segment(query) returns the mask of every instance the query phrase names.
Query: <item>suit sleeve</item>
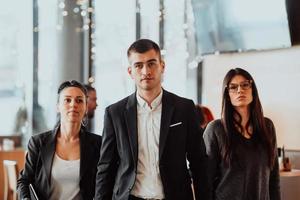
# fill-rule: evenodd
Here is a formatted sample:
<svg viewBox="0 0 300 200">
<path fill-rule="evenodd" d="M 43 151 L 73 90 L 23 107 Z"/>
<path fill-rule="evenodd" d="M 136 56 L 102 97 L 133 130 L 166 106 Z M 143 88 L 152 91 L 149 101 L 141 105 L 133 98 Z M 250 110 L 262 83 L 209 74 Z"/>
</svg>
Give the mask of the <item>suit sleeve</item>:
<svg viewBox="0 0 300 200">
<path fill-rule="evenodd" d="M 214 189 L 218 183 L 219 177 L 218 172 L 220 169 L 218 168 L 220 161 L 221 163 L 220 152 L 220 148 L 217 140 L 216 133 L 218 131 L 218 127 L 217 127 L 215 122 L 211 122 L 213 123 L 209 123 L 205 130 L 203 135 L 204 141 L 206 147 L 206 151 L 208 156 L 208 168 L 207 172 L 209 180 L 210 189 L 210 193 L 213 198 L 214 196 Z"/>
<path fill-rule="evenodd" d="M 20 172 L 20 175 L 17 181 L 17 189 L 20 199 L 26 198 L 30 198 L 29 188 L 29 184 L 32 183 L 33 185 L 34 181 L 35 173 L 37 160 L 38 160 L 39 149 L 37 143 L 32 136 L 28 144 L 28 150 L 26 156 L 24 169 Z"/>
<path fill-rule="evenodd" d="M 196 200 L 206 200 L 211 199 L 209 190 L 210 186 L 208 181 L 207 170 L 207 157 L 204 142 L 202 136 L 203 130 L 199 126 L 197 120 L 194 103 L 189 104 L 189 112 L 190 119 L 188 120 L 189 124 L 188 132 L 187 157 L 189 163 L 189 167 L 191 171 Z"/>
<path fill-rule="evenodd" d="M 113 123 L 109 109 L 110 108 L 106 108 L 104 119 L 104 127 L 102 137 L 102 142 L 99 161 L 97 167 L 96 183 L 95 190 L 95 200 L 111 200 L 114 186 L 118 160 L 119 160 L 117 152 L 116 139 L 115 131 L 114 130 Z"/>
<path fill-rule="evenodd" d="M 269 185 L 269 191 L 270 199 L 275 200 L 279 200 L 281 199 L 280 190 L 280 186 L 279 167 L 277 151 L 277 147 L 276 134 L 275 128 L 271 120 L 269 120 L 270 122 L 270 130 L 271 130 L 270 134 L 273 138 L 273 141 L 275 157 L 274 165 L 272 169 L 270 174 Z"/>
</svg>

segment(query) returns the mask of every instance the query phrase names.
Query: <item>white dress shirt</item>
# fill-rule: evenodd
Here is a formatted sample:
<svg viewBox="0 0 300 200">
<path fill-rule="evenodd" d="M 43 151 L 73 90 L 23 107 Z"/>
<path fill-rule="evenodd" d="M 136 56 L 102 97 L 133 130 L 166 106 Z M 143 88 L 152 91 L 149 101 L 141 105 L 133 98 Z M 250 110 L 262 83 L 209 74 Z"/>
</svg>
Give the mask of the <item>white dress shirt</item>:
<svg viewBox="0 0 300 200">
<path fill-rule="evenodd" d="M 137 173 L 135 183 L 131 192 L 131 194 L 137 197 L 143 198 L 164 199 L 164 194 L 163 187 L 160 175 L 159 166 L 159 146 L 160 128 L 161 120 L 162 102 L 161 104 L 163 91 L 161 90 L 160 94 L 154 99 L 150 107 L 146 101 L 139 96 L 137 91 L 136 99 L 137 97 L 137 114 L 138 136 L 138 154 Z"/>
</svg>

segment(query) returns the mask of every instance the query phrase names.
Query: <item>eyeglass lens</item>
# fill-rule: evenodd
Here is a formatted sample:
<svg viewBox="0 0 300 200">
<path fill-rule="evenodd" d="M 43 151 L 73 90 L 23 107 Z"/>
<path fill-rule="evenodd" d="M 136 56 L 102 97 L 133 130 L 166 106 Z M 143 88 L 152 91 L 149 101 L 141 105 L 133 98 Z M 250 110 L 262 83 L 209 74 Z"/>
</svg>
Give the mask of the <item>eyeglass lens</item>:
<svg viewBox="0 0 300 200">
<path fill-rule="evenodd" d="M 232 84 L 234 83 L 229 84 L 229 91 L 233 92 L 237 92 L 238 90 L 239 85 L 241 88 L 241 89 L 246 90 L 248 90 L 251 86 L 251 82 L 249 81 L 245 81 L 239 84 Z"/>
</svg>

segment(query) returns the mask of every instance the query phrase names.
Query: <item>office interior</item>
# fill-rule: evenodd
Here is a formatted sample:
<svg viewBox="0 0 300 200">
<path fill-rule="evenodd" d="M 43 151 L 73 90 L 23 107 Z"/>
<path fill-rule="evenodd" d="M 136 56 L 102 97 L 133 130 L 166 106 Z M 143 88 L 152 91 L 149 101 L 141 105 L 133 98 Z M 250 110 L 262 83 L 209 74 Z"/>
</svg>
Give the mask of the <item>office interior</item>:
<svg viewBox="0 0 300 200">
<path fill-rule="evenodd" d="M 166 66 L 163 84 L 164 88 L 179 95 L 192 99 L 196 103 L 202 104 L 210 108 L 216 118 L 220 118 L 221 106 L 221 90 L 223 78 L 230 68 L 241 67 L 250 72 L 256 81 L 265 115 L 273 120 L 276 130 L 278 147 L 284 147 L 294 169 L 300 169 L 300 103 L 300 58 L 300 3 L 296 0 L 209 0 L 165 0 L 148 1 L 142 0 L 111 1 L 97 0 L 58 0 L 54 1 L 46 0 L 3 1 L 0 10 L 0 104 L 1 116 L 0 136 L 2 142 L 5 139 L 13 139 L 13 145 L 17 150 L 26 148 L 27 142 L 31 136 L 53 128 L 56 118 L 57 87 L 62 81 L 74 79 L 91 85 L 97 89 L 98 105 L 94 121 L 94 132 L 101 135 L 103 127 L 103 116 L 105 107 L 119 100 L 135 91 L 134 83 L 127 74 L 127 61 L 126 50 L 133 41 L 140 38 L 150 38 L 160 45 Z M 300 185 L 300 175 L 294 184 Z M 5 151 L 1 142 L 1 152 Z"/>
</svg>

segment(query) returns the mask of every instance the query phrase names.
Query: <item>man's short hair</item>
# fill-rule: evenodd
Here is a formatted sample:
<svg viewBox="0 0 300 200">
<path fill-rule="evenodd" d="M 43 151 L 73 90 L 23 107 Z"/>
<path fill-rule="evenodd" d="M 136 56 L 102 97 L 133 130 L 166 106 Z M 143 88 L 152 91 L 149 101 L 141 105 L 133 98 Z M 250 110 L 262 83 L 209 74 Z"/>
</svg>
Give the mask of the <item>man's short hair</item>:
<svg viewBox="0 0 300 200">
<path fill-rule="evenodd" d="M 152 49 L 156 51 L 159 55 L 160 60 L 161 58 L 161 54 L 160 47 L 154 41 L 147 39 L 140 39 L 131 44 L 127 51 L 127 57 L 129 57 L 130 56 L 132 52 L 140 53 L 144 53 Z"/>
<path fill-rule="evenodd" d="M 92 91 L 96 91 L 95 88 L 90 85 L 86 84 L 84 84 L 85 89 L 89 92 Z"/>
</svg>

